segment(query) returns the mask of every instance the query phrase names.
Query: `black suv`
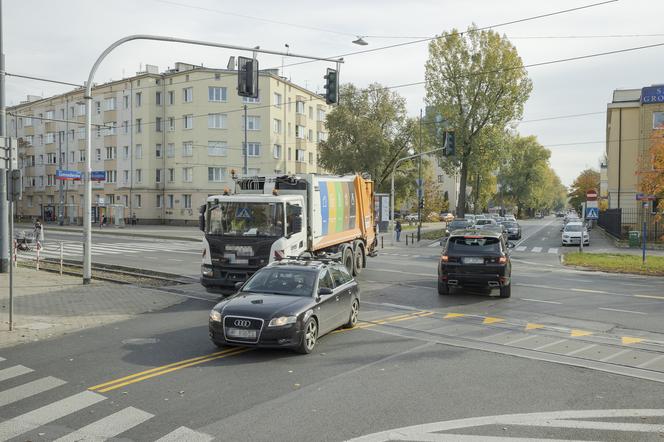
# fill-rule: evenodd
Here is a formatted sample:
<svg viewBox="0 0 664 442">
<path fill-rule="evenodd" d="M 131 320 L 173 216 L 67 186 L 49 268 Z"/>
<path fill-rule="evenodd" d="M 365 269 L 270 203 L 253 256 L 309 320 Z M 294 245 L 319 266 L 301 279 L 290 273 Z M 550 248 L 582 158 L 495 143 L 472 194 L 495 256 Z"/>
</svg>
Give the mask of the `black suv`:
<svg viewBox="0 0 664 442">
<path fill-rule="evenodd" d="M 509 243 L 501 233 L 483 229 L 469 229 L 461 231 L 456 231 L 450 236 L 443 249 L 438 270 L 438 294 L 443 295 L 449 295 L 451 287 L 456 287 L 499 288 L 501 298 L 507 298 L 511 296 L 511 262 L 508 249 L 514 247 L 513 243 Z"/>
</svg>

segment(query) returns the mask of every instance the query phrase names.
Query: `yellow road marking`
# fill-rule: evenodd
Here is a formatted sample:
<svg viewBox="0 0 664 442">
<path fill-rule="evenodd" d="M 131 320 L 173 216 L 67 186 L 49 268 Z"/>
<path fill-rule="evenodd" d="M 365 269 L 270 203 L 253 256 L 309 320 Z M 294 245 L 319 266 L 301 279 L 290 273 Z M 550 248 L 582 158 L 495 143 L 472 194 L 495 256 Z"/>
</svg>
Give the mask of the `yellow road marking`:
<svg viewBox="0 0 664 442">
<path fill-rule="evenodd" d="M 483 324 L 490 324 L 502 322 L 504 321 L 504 319 L 493 317 L 487 317 L 483 320 Z"/>
<path fill-rule="evenodd" d="M 224 354 L 232 351 L 237 348 L 231 348 L 225 350 L 201 356 L 184 360 L 161 366 L 140 372 L 121 378 L 117 379 L 93 386 L 88 388 L 88 390 L 95 390 L 99 388 L 103 387 L 119 382 L 137 377 L 154 372 L 192 362 L 197 361 L 211 357 Z"/>
<path fill-rule="evenodd" d="M 634 295 L 632 296 L 642 298 L 659 299 L 664 300 L 664 297 L 660 296 L 648 295 Z"/>
<path fill-rule="evenodd" d="M 448 319 L 462 317 L 466 316 L 465 314 L 455 313 L 448 313 L 442 318 L 444 319 Z"/>
<path fill-rule="evenodd" d="M 642 338 L 626 337 L 622 337 L 622 344 L 624 345 L 628 345 L 641 342 L 644 340 Z"/>
<path fill-rule="evenodd" d="M 573 337 L 580 337 L 592 335 L 593 333 L 589 331 L 574 329 L 573 328 L 570 332 L 570 336 Z"/>
<path fill-rule="evenodd" d="M 120 380 L 113 381 L 106 384 L 113 384 L 103 388 L 96 389 L 100 393 L 104 393 L 113 390 L 154 377 L 166 374 L 178 370 L 225 357 L 232 356 L 252 350 L 251 348 L 235 348 L 223 353 L 203 359 L 197 360 L 187 363 L 174 366 L 164 369 L 160 366 L 163 370 L 154 372 L 122 382 L 118 383 Z"/>
<path fill-rule="evenodd" d="M 525 330 L 531 330 L 540 329 L 544 327 L 544 325 L 533 323 L 528 323 L 525 328 Z"/>
<path fill-rule="evenodd" d="M 409 317 L 398 319 L 391 321 L 392 322 L 397 322 L 412 319 L 430 316 L 434 314 L 434 312 L 425 312 L 427 313 L 417 314 L 413 317 Z"/>
</svg>

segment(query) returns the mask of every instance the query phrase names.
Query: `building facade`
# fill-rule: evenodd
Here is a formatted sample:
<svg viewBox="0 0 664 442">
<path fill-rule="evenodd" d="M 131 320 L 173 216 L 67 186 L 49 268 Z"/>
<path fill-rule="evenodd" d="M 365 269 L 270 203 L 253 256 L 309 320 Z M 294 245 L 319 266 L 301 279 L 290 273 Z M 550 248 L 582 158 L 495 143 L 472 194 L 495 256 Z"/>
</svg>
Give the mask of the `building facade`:
<svg viewBox="0 0 664 442">
<path fill-rule="evenodd" d="M 643 170 L 651 170 L 652 166 L 648 151 L 651 145 L 652 137 L 664 136 L 664 86 L 651 86 L 640 89 L 614 90 L 613 99 L 607 106 L 606 147 L 606 194 L 608 201 L 608 208 L 637 209 L 636 195 L 639 191 L 639 172 Z"/>
<path fill-rule="evenodd" d="M 134 77 L 94 86 L 92 103 L 92 168 L 106 179 L 93 182 L 92 213 L 94 222 L 106 216 L 108 221 L 119 224 L 135 217 L 141 223 L 188 224 L 197 222 L 197 209 L 207 197 L 234 188 L 233 176 L 243 176 L 245 147 L 248 152 L 247 175 L 294 174 L 320 172 L 318 165 L 318 143 L 326 138 L 324 122 L 328 108 L 324 98 L 277 75 L 277 71 L 261 71 L 259 77 L 259 99 L 247 99 L 236 95 L 237 73 L 232 70 L 205 68 L 177 62 L 175 68 L 159 73 L 157 66 L 148 66 Z M 7 121 L 8 133 L 19 139 L 19 165 L 23 173 L 23 199 L 18 203 L 17 214 L 24 218 L 40 217 L 55 222 L 62 212 L 65 223 L 81 224 L 84 188 L 83 181 L 61 181 L 56 179 L 56 170 L 84 171 L 86 153 L 84 88 L 49 98 L 28 97 L 28 101 L 8 109 Z M 247 142 L 245 146 L 245 105 Z"/>
</svg>

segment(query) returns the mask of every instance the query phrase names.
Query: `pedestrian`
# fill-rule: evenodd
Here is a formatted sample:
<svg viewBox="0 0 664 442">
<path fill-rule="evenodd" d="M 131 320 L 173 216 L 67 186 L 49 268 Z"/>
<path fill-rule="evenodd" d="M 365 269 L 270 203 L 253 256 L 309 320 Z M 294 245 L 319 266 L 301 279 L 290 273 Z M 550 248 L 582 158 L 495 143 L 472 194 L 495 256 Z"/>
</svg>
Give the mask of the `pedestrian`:
<svg viewBox="0 0 664 442">
<path fill-rule="evenodd" d="M 396 222 L 395 228 L 396 236 L 396 241 L 399 242 L 400 242 L 400 236 L 402 229 L 401 223 L 398 219 Z"/>
<path fill-rule="evenodd" d="M 135 213 L 133 213 L 131 221 L 132 226 L 135 226 L 137 223 L 137 218 Z"/>
<path fill-rule="evenodd" d="M 44 229 L 40 219 L 35 220 L 33 235 L 35 241 L 41 243 L 43 246 L 44 238 Z"/>
</svg>

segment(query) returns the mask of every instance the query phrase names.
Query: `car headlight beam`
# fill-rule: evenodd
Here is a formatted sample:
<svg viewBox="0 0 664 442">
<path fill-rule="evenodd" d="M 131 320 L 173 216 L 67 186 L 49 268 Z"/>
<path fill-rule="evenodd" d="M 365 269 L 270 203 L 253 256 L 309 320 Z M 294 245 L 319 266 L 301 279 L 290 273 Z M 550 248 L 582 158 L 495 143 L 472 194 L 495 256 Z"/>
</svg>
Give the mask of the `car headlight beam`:
<svg viewBox="0 0 664 442">
<path fill-rule="evenodd" d="M 278 327 L 287 325 L 292 324 L 296 322 L 297 318 L 296 316 L 280 316 L 282 317 L 278 317 L 271 319 L 268 325 L 270 327 Z"/>
</svg>

